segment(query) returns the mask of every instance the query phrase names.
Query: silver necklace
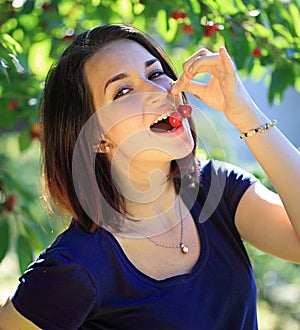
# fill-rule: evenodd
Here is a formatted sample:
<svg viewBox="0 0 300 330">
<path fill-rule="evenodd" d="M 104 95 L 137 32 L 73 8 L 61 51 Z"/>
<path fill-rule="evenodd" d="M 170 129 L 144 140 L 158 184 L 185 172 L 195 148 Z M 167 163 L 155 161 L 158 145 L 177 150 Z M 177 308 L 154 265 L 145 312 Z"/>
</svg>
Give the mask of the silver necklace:
<svg viewBox="0 0 300 330">
<path fill-rule="evenodd" d="M 179 200 L 179 205 L 180 221 L 181 227 L 180 242 L 177 244 L 172 245 L 170 244 L 165 243 L 161 243 L 153 239 L 151 236 L 144 233 L 140 231 L 123 224 L 123 226 L 141 235 L 155 245 L 158 246 L 166 248 L 180 248 L 182 253 L 185 254 L 189 253 L 189 249 L 187 245 L 185 245 L 184 240 L 184 223 L 181 210 L 180 202 Z"/>
</svg>

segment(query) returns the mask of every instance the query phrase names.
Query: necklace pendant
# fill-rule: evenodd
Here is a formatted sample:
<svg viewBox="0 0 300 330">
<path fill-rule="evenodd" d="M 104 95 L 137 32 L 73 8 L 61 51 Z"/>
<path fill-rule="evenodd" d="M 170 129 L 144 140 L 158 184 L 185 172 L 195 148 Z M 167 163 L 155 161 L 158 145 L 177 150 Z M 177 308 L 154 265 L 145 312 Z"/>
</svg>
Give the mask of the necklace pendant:
<svg viewBox="0 0 300 330">
<path fill-rule="evenodd" d="M 187 254 L 189 251 L 188 247 L 186 246 L 182 243 L 180 246 L 181 250 L 183 254 Z"/>
</svg>

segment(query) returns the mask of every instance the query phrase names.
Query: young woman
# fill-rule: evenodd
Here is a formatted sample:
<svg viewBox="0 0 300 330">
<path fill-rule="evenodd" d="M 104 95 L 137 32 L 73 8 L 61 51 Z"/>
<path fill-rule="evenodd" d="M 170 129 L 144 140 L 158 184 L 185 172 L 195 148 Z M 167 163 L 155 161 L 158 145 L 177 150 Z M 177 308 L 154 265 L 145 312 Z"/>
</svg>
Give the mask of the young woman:
<svg viewBox="0 0 300 330">
<path fill-rule="evenodd" d="M 110 25 L 92 29 L 78 36 L 63 54 L 56 67 L 51 70 L 45 88 L 42 106 L 44 176 L 47 188 L 56 207 L 72 216 L 71 225 L 37 259 L 20 278 L 20 283 L 14 295 L 2 308 L 0 314 L 1 329 L 190 329 L 257 329 L 255 279 L 242 240 L 248 241 L 259 249 L 281 258 L 300 264 L 300 205 L 298 200 L 300 193 L 300 154 L 275 126 L 259 109 L 247 93 L 238 77 L 231 59 L 224 47 L 216 54 L 202 48 L 184 63 L 182 75 L 177 79 L 164 54 L 151 39 L 132 27 L 120 25 Z M 234 166 L 216 161 L 199 162 L 195 159 L 196 135 L 188 106 L 181 106 L 187 102 L 184 92 L 189 92 L 224 114 L 237 129 L 269 177 L 279 195 L 272 193 L 251 175 Z M 207 85 L 192 80 L 196 74 L 209 72 L 213 76 Z"/>
</svg>

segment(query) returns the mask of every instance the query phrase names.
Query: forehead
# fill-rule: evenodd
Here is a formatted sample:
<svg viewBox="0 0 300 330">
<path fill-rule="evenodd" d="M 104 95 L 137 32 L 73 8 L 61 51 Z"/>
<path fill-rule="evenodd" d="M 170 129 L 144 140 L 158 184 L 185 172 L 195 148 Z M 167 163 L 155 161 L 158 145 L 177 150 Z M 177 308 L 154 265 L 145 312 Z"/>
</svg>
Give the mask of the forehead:
<svg viewBox="0 0 300 330">
<path fill-rule="evenodd" d="M 86 63 L 85 67 L 94 70 L 96 66 L 101 66 L 105 70 L 119 70 L 126 65 L 136 65 L 139 63 L 143 63 L 153 57 L 145 48 L 136 42 L 131 40 L 124 39 L 111 42 L 96 52 Z"/>
</svg>

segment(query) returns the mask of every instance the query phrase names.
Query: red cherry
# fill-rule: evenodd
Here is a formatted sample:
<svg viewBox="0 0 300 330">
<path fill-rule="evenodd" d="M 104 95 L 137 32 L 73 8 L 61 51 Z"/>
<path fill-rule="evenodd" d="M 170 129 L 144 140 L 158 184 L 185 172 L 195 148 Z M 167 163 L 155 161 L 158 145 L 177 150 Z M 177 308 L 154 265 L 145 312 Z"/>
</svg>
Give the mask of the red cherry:
<svg viewBox="0 0 300 330">
<path fill-rule="evenodd" d="M 13 210 L 13 205 L 12 205 L 8 203 L 4 203 L 5 210 L 8 212 L 12 212 Z"/>
<path fill-rule="evenodd" d="M 187 118 L 191 116 L 192 110 L 192 109 L 191 105 L 187 104 L 182 104 L 184 105 L 179 105 L 177 111 L 181 114 L 183 118 Z"/>
<path fill-rule="evenodd" d="M 169 118 L 169 122 L 172 127 L 176 128 L 180 126 L 181 126 L 182 122 L 182 115 L 180 113 L 176 112 L 172 112 L 172 113 Z"/>
<path fill-rule="evenodd" d="M 4 207 L 7 212 L 12 212 L 14 210 L 14 206 L 17 202 L 17 197 L 14 195 L 9 195 L 6 200 L 4 204 Z"/>
<path fill-rule="evenodd" d="M 182 27 L 184 33 L 187 34 L 192 34 L 194 31 L 194 27 L 192 25 L 188 24 L 184 24 Z"/>
<path fill-rule="evenodd" d="M 176 20 L 183 19 L 187 17 L 187 14 L 184 12 L 178 11 L 174 11 L 171 13 L 171 17 L 175 19 Z"/>
<path fill-rule="evenodd" d="M 71 42 L 75 39 L 75 35 L 65 35 L 63 38 L 64 41 Z"/>
<path fill-rule="evenodd" d="M 262 54 L 261 49 L 261 48 L 257 46 L 258 47 L 255 47 L 252 53 L 254 57 L 258 57 L 257 58 L 261 57 Z"/>
<path fill-rule="evenodd" d="M 51 3 L 47 3 L 47 2 L 43 4 L 42 7 L 43 10 L 47 10 L 51 7 Z"/>
<path fill-rule="evenodd" d="M 8 110 L 10 111 L 14 110 L 19 107 L 19 104 L 17 100 L 15 99 L 11 99 L 8 104 Z"/>
<path fill-rule="evenodd" d="M 64 41 L 67 41 L 72 42 L 75 38 L 76 34 L 75 36 L 75 30 L 71 28 L 67 28 L 65 32 L 65 36 L 63 38 Z"/>
<path fill-rule="evenodd" d="M 204 36 L 206 37 L 210 37 L 214 35 L 218 29 L 218 25 L 211 21 L 210 20 L 206 26 L 204 26 Z"/>
<path fill-rule="evenodd" d="M 7 202 L 13 205 L 17 203 L 17 196 L 15 195 L 9 195 L 7 198 Z"/>
</svg>

